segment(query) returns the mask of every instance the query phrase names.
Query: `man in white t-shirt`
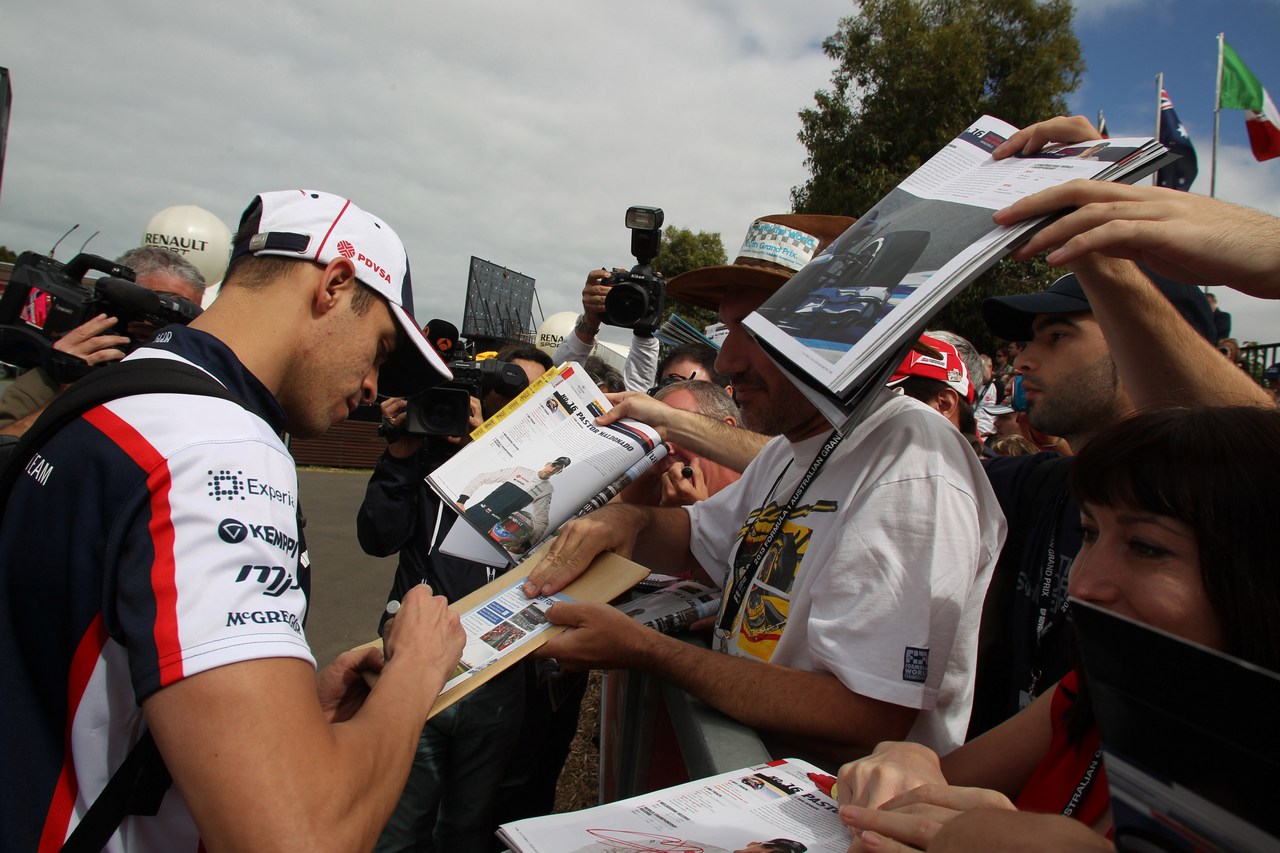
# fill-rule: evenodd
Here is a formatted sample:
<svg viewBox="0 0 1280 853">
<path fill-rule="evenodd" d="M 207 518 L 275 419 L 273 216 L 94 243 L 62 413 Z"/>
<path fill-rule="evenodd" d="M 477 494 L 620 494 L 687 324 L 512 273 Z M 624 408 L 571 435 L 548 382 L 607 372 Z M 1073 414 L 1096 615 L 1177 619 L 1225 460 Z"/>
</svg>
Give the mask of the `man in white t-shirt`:
<svg viewBox="0 0 1280 853">
<path fill-rule="evenodd" d="M 525 587 L 529 595 L 562 588 L 600 552 L 612 549 L 670 574 L 690 567 L 725 590 L 712 651 L 657 634 L 604 605 L 561 603 L 548 613 L 553 621 L 575 627 L 546 645 L 540 653 L 570 667 L 640 668 L 682 687 L 723 712 L 787 744 L 784 748 L 835 757 L 862 754 L 887 737 L 908 737 L 947 751 L 963 741 L 972 695 L 972 674 L 981 601 L 1004 535 L 1004 521 L 975 455 L 958 431 L 920 402 L 883 391 L 863 421 L 842 437 L 742 328 L 741 321 L 854 221 L 846 217 L 778 215 L 753 222 L 735 264 L 690 271 L 669 282 L 670 295 L 695 305 L 716 308 L 729 330 L 715 367 L 731 378 L 747 428 L 778 435 L 747 468 L 742 479 L 709 499 L 685 508 L 609 506 L 567 526 Z M 665 436 L 660 407 L 641 395 L 626 395 L 604 419 L 633 416 L 648 420 Z"/>
</svg>

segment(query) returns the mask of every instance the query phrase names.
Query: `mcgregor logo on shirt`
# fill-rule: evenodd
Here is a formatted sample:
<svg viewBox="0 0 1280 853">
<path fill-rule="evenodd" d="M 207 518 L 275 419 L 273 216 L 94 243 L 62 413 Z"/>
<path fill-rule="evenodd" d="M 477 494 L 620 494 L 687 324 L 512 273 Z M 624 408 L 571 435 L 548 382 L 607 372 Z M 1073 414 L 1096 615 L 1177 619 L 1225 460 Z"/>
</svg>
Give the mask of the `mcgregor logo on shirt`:
<svg viewBox="0 0 1280 853">
<path fill-rule="evenodd" d="M 261 625 L 270 624 L 286 624 L 296 633 L 301 634 L 301 624 L 297 615 L 287 610 L 270 610 L 266 611 L 228 611 L 226 627 L 236 627 L 251 624 Z"/>
</svg>

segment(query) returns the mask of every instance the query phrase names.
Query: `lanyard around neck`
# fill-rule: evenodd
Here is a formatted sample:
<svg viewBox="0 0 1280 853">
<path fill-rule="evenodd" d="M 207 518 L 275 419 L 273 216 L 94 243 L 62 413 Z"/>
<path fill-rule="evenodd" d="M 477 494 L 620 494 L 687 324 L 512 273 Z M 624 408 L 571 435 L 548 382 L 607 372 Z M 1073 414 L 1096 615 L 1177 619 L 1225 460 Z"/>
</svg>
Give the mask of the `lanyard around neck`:
<svg viewBox="0 0 1280 853">
<path fill-rule="evenodd" d="M 745 601 L 746 591 L 755 577 L 766 555 L 789 518 L 825 463 L 843 439 L 842 433 L 837 428 L 830 436 L 820 449 L 785 506 L 779 513 L 762 543 L 753 553 L 749 562 L 734 559 L 732 584 L 724 598 L 724 604 L 715 629 L 722 639 L 726 638 Z M 770 491 L 770 497 L 789 467 L 789 462 Z M 764 503 L 769 503 L 767 496 Z"/>
</svg>

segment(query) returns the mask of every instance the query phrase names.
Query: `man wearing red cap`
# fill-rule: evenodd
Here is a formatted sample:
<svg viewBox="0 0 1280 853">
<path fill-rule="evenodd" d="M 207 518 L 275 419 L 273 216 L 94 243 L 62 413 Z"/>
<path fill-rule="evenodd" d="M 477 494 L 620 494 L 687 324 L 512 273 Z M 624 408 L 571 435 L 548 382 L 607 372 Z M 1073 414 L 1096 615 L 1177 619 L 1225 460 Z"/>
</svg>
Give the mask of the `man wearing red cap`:
<svg viewBox="0 0 1280 853">
<path fill-rule="evenodd" d="M 963 431 L 962 404 L 968 405 L 971 419 L 975 392 L 967 368 L 953 344 L 924 334 L 919 341 L 934 352 L 910 351 L 887 384 L 933 408 Z"/>
<path fill-rule="evenodd" d="M 691 271 L 672 279 L 668 291 L 684 302 L 717 309 L 729 330 L 715 367 L 731 379 L 748 428 L 777 436 L 747 468 L 740 481 L 688 508 L 608 507 L 564 527 L 548 558 L 531 573 L 526 593 L 560 589 L 603 550 L 618 551 L 669 573 L 692 568 L 725 590 L 712 651 L 695 647 L 644 628 L 609 607 L 577 603 L 559 604 L 548 613 L 552 621 L 575 626 L 546 645 L 541 653 L 573 667 L 635 667 L 655 674 L 794 749 L 834 756 L 865 753 L 892 732 L 948 750 L 962 742 L 968 716 L 980 602 L 1003 535 L 1003 520 L 975 455 L 959 433 L 920 402 L 884 390 L 865 418 L 842 436 L 775 365 L 742 327 L 742 320 L 855 221 L 846 217 L 779 215 L 755 221 L 734 264 Z M 656 406 L 630 395 L 605 417 L 643 416 Z"/>
<path fill-rule="evenodd" d="M 126 395 L 95 406 L 44 441 L 12 489 L 0 529 L 0 648 L 7 663 L 0 673 L 5 712 L 0 754 L 7 789 L 0 808 L 4 849 L 29 850 L 190 851 L 201 849 L 369 849 L 400 794 L 428 711 L 461 651 L 464 634 L 443 600 L 421 586 L 405 596 L 384 655 L 347 652 L 318 673 L 303 631 L 311 582 L 294 464 L 279 434 L 316 435 L 375 397 L 380 380 L 401 395 L 447 371 L 408 314 L 410 280 L 403 244 L 388 226 L 339 196 L 301 190 L 260 194 L 244 212 L 221 297 L 189 326 L 168 326 L 113 370 L 131 374 L 130 362 L 194 377 L 204 390 Z M 371 692 L 358 672 L 381 668 L 382 678 Z M 159 772 L 122 773 L 133 761 Z"/>
</svg>

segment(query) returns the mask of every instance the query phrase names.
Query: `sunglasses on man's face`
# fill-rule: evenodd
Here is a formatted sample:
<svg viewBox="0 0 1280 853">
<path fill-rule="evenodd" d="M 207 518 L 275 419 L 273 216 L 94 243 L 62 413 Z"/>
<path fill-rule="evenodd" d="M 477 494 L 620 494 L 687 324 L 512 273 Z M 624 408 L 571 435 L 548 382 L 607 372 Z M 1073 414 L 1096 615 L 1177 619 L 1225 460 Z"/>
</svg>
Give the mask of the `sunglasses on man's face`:
<svg viewBox="0 0 1280 853">
<path fill-rule="evenodd" d="M 663 378 L 647 392 L 649 396 L 654 396 L 660 389 L 679 382 L 691 381 L 697 377 L 697 371 L 695 370 L 687 377 L 681 375 L 673 372 L 668 374 Z"/>
</svg>

